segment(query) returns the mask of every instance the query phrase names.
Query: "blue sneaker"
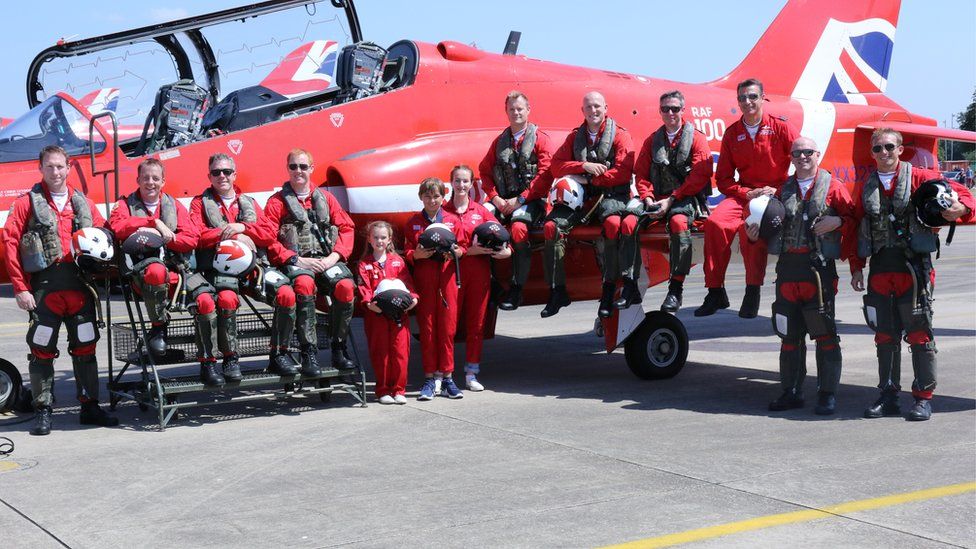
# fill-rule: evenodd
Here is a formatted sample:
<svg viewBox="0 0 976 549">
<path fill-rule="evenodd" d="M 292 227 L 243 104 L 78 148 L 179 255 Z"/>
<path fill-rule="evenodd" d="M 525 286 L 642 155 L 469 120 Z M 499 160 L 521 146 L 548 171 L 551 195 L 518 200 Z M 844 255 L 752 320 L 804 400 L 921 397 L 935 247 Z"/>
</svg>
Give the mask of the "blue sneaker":
<svg viewBox="0 0 976 549">
<path fill-rule="evenodd" d="M 441 395 L 453 399 L 459 399 L 464 397 L 463 393 L 455 383 L 452 377 L 445 377 L 442 382 L 442 388 Z"/>
<path fill-rule="evenodd" d="M 421 389 L 420 394 L 418 397 L 418 401 L 428 401 L 433 399 L 435 394 L 435 383 L 433 378 L 426 378 L 424 384 Z"/>
</svg>

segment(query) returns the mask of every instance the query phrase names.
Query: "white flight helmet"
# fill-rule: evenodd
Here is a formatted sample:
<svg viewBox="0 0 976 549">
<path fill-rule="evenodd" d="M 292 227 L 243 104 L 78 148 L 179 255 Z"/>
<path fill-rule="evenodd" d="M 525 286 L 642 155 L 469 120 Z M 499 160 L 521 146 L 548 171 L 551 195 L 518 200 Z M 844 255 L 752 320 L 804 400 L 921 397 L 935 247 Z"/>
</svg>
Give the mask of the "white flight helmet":
<svg viewBox="0 0 976 549">
<path fill-rule="evenodd" d="M 71 252 L 78 266 L 84 269 L 99 269 L 107 265 L 114 257 L 114 247 L 110 233 L 104 229 L 95 227 L 86 227 L 73 233 L 71 239 Z"/>
<path fill-rule="evenodd" d="M 236 240 L 222 240 L 217 247 L 213 262 L 213 268 L 219 274 L 234 276 L 243 276 L 249 273 L 254 267 L 256 263 L 256 257 L 249 247 L 243 243 Z"/>
<path fill-rule="evenodd" d="M 378 284 L 374 294 L 378 294 L 384 292 L 388 290 L 394 290 L 408 291 L 404 283 L 399 279 L 392 279 L 388 278 L 383 280 Z"/>
<path fill-rule="evenodd" d="M 584 187 L 581 181 L 585 181 L 580 177 L 576 176 L 567 176 L 556 180 L 549 192 L 549 201 L 551 205 L 563 204 L 577 211 L 582 207 L 584 200 Z"/>
</svg>

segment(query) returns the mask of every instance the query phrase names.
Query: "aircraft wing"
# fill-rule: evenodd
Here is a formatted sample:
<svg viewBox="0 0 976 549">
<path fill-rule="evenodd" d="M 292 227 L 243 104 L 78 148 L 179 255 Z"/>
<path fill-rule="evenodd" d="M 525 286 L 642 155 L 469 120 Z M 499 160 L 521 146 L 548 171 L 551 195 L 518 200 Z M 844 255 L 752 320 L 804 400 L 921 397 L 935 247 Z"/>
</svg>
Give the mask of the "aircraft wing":
<svg viewBox="0 0 976 549">
<path fill-rule="evenodd" d="M 935 126 L 904 122 L 891 122 L 877 121 L 877 122 L 859 124 L 856 129 L 860 129 L 872 131 L 878 128 L 885 127 L 891 128 L 904 134 L 909 134 L 915 136 L 927 137 L 976 143 L 976 132 Z"/>
</svg>

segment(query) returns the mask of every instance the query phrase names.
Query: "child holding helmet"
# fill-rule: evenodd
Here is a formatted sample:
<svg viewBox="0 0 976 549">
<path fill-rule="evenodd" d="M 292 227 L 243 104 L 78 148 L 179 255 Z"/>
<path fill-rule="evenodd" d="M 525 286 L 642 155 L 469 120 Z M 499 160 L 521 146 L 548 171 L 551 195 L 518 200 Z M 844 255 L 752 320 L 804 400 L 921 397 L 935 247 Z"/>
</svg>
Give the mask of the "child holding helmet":
<svg viewBox="0 0 976 549">
<path fill-rule="evenodd" d="M 423 203 L 423 209 L 406 221 L 404 233 L 404 248 L 407 261 L 412 267 L 419 297 L 417 313 L 425 378 L 418 400 L 432 400 L 436 392 L 453 399 L 462 398 L 463 394 L 452 379 L 454 367 L 454 337 L 456 332 L 458 287 L 459 279 L 451 259 L 463 255 L 463 249 L 457 244 L 460 221 L 454 214 L 444 211 L 442 207 L 447 189 L 443 182 L 434 176 L 422 180 L 417 193 Z"/>
<path fill-rule="evenodd" d="M 482 391 L 485 387 L 476 379 L 480 369 L 484 322 L 491 289 L 491 258 L 503 259 L 511 256 L 512 250 L 507 244 L 508 232 L 498 222 L 494 215 L 481 204 L 469 199 L 473 181 L 473 171 L 469 166 L 461 164 L 451 170 L 452 199 L 443 207 L 446 211 L 457 216 L 460 222 L 460 242 L 467 250 L 460 262 L 462 283 L 458 298 L 459 322 L 463 322 L 465 329 L 465 346 L 466 356 L 465 375 L 466 387 L 472 391 Z M 504 245 L 497 242 L 481 242 L 476 234 L 493 234 L 482 232 L 486 229 L 480 226 L 494 223 L 495 235 L 504 233 Z"/>
<path fill-rule="evenodd" d="M 405 389 L 409 356 L 410 336 L 408 327 L 402 322 L 402 316 L 418 304 L 418 296 L 413 290 L 413 282 L 405 260 L 394 251 L 392 226 L 386 221 L 373 221 L 367 225 L 366 232 L 368 245 L 358 266 L 358 291 L 367 311 L 363 317 L 370 357 L 376 379 L 375 394 L 380 404 L 406 404 Z"/>
</svg>

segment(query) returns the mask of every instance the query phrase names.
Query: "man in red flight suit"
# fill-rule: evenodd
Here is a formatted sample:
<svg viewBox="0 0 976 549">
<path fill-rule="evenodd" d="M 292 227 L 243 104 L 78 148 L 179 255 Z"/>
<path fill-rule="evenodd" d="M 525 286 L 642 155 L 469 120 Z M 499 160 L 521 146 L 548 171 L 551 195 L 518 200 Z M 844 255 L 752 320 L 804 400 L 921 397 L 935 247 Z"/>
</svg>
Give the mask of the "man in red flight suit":
<svg viewBox="0 0 976 549">
<path fill-rule="evenodd" d="M 224 378 L 217 369 L 214 355 L 216 315 L 213 289 L 199 274 L 188 274 L 188 262 L 185 256 L 195 249 L 198 238 L 197 226 L 192 223 L 185 207 L 173 197 L 163 192 L 165 181 L 164 165 L 156 158 L 148 158 L 140 163 L 137 170 L 138 189 L 116 203 L 108 221 L 118 242 L 123 242 L 136 232 L 152 233 L 162 238 L 167 257 L 149 256 L 142 258 L 132 258 L 131 283 L 143 299 L 151 325 L 147 345 L 153 355 L 162 355 L 166 352 L 165 329 L 169 319 L 169 301 L 180 276 L 168 268 L 181 269 L 186 275 L 184 286 L 192 300 L 190 307 L 194 314 L 198 358 L 201 365 L 201 380 L 207 385 L 221 385 Z"/>
<path fill-rule="evenodd" d="M 940 172 L 917 168 L 898 159 L 904 150 L 902 134 L 890 128 L 879 128 L 872 133 L 871 150 L 878 169 L 863 182 L 858 182 L 854 189 L 855 219 L 858 224 L 857 252 L 849 259 L 852 276 L 851 285 L 858 292 L 868 289 L 864 300 L 866 321 L 875 332 L 879 370 L 881 397 L 863 413 L 866 418 L 901 415 L 898 394 L 900 390 L 900 340 L 902 333 L 910 346 L 914 376 L 912 391 L 915 402 L 905 419 L 912 421 L 924 421 L 931 417 L 931 400 L 936 384 L 936 350 L 932 326 L 931 291 L 934 287 L 935 275 L 930 254 L 937 250 L 937 237 L 930 228 L 919 223 L 909 196 L 925 181 L 942 179 Z M 951 206 L 941 213 L 947 221 L 970 222 L 976 217 L 976 202 L 968 189 L 957 183 L 949 182 L 959 198 L 951 198 Z M 870 255 L 870 272 L 866 288 L 864 283 L 863 266 Z"/>
<path fill-rule="evenodd" d="M 222 373 L 227 381 L 242 381 L 242 376 L 239 363 L 237 339 L 237 312 L 240 302 L 240 277 L 222 275 L 212 269 L 216 248 L 222 240 L 239 240 L 257 253 L 257 244 L 267 245 L 268 238 L 262 229 L 263 211 L 254 199 L 242 193 L 236 185 L 236 164 L 228 154 L 218 153 L 211 156 L 208 162 L 209 187 L 193 199 L 190 208 L 190 217 L 200 234 L 197 249 L 197 270 L 203 273 L 217 292 L 217 335 L 218 347 L 223 356 Z M 294 308 L 294 297 L 292 292 L 290 306 Z"/>
<path fill-rule="evenodd" d="M 679 90 L 665 92 L 660 98 L 660 111 L 663 125 L 645 140 L 635 164 L 636 187 L 644 207 L 652 211 L 650 219 L 666 219 L 670 242 L 670 277 L 668 293 L 661 307 L 661 311 L 676 312 L 681 306 L 683 282 L 691 267 L 692 247 L 690 228 L 699 212 L 698 194 L 710 188 L 713 169 L 711 152 L 704 134 L 696 130 L 694 124 L 683 120 L 685 98 Z"/>
<path fill-rule="evenodd" d="M 316 307 L 316 289 L 331 298 L 330 313 L 331 363 L 335 369 L 352 369 L 356 367 L 348 355 L 346 344 L 352 315 L 355 292 L 354 278 L 346 263 L 352 251 L 356 226 L 332 194 L 312 185 L 311 178 L 314 168 L 312 154 L 302 149 L 295 149 L 289 152 L 286 163 L 289 179 L 278 192 L 269 198 L 265 208 L 266 229 L 277 236 L 278 242 L 269 248 L 269 261 L 292 280 L 297 301 L 296 318 L 303 375 L 316 375 L 321 372 L 317 362 Z M 277 369 L 275 360 L 272 356 L 272 369 Z M 280 374 L 294 374 L 289 369 Z"/>
<path fill-rule="evenodd" d="M 630 184 L 633 171 L 634 153 L 631 135 L 607 115 L 608 111 L 606 100 L 600 92 L 592 91 L 584 95 L 582 108 L 584 123 L 569 134 L 562 145 L 553 156 L 551 171 L 554 178 L 571 177 L 584 178 L 587 200 L 603 196 L 594 214 L 603 227 L 603 288 L 598 313 L 601 318 L 611 317 L 616 283 L 619 278 L 634 279 L 634 253 L 626 247 L 619 249 L 620 236 L 626 238 L 635 232 L 637 216 L 626 210 L 631 196 Z M 556 314 L 560 308 L 572 303 L 565 289 L 564 257 L 566 237 L 575 225 L 579 223 L 586 212 L 579 210 L 574 211 L 563 205 L 556 205 L 547 217 L 544 227 L 546 280 L 551 289 L 550 298 L 541 313 L 543 319 Z"/>
<path fill-rule="evenodd" d="M 835 261 L 846 255 L 841 250 L 842 231 L 853 226 L 853 205 L 846 187 L 826 170 L 819 169 L 820 152 L 812 139 L 800 137 L 792 145 L 791 157 L 796 170 L 794 175 L 787 179 L 777 194 L 784 204 L 785 214 L 781 231 L 768 242 L 768 252 L 779 256 L 776 266 L 776 300 L 772 306 L 773 329 L 782 340 L 779 360 L 782 394 L 768 405 L 770 411 L 782 411 L 802 407 L 804 403 L 802 390 L 806 375 L 806 335 L 816 341 L 816 354 L 818 401 L 814 411 L 819 415 L 834 414 L 836 402 L 835 395 L 841 375 L 842 356 L 836 329 L 834 304 L 838 281 Z M 750 241 L 758 240 L 759 224 L 746 226 Z"/>
<path fill-rule="evenodd" d="M 761 195 L 772 196 L 787 177 L 790 164 L 790 147 L 799 135 L 796 129 L 785 118 L 763 114 L 764 95 L 762 83 L 754 79 L 749 79 L 737 84 L 737 100 L 743 117 L 730 126 L 723 136 L 716 176 L 717 187 L 726 197 L 711 213 L 705 224 L 704 273 L 708 293 L 702 306 L 695 311 L 695 316 L 707 316 L 730 306 L 724 285 L 725 275 L 731 255 L 731 244 L 737 233 L 745 267 L 747 288 L 738 315 L 743 318 L 755 318 L 759 312 L 760 288 L 764 280 L 767 258 L 766 243 L 762 240 L 750 242 L 744 232 L 744 220 L 749 214 L 748 202 Z M 737 170 L 738 182 L 734 179 Z"/>
<path fill-rule="evenodd" d="M 550 169 L 553 147 L 550 136 L 528 121 L 530 110 L 529 99 L 521 91 L 512 91 L 506 96 L 505 107 L 510 126 L 494 139 L 479 167 L 485 198 L 494 205 L 499 219 L 510 223 L 510 232 L 512 240 L 512 280 L 508 293 L 499 305 L 500 309 L 508 311 L 517 309 L 522 300 L 522 289 L 527 281 L 531 264 L 531 251 L 528 236 L 530 227 L 539 222 L 545 214 L 545 199 L 553 182 Z"/>
<path fill-rule="evenodd" d="M 31 435 L 48 435 L 51 428 L 51 406 L 53 401 L 54 359 L 58 356 L 57 341 L 61 323 L 67 328 L 78 399 L 81 403 L 80 424 L 85 425 L 115 426 L 119 422 L 98 407 L 98 373 L 95 352 L 99 334 L 96 325 L 96 305 L 90 291 L 85 285 L 71 252 L 71 236 L 77 229 L 104 226 L 104 219 L 91 200 L 66 185 L 70 167 L 67 154 L 61 147 L 49 146 L 40 152 L 39 164 L 42 180 L 14 201 L 5 226 L 4 242 L 8 272 L 18 307 L 30 313 L 30 324 L 26 339 L 30 349 L 29 372 L 36 413 L 36 422 Z"/>
</svg>

